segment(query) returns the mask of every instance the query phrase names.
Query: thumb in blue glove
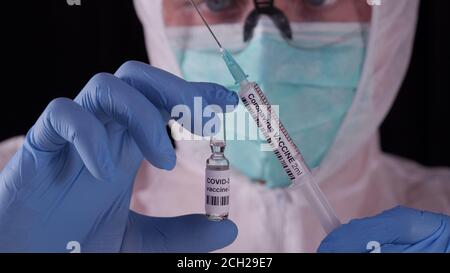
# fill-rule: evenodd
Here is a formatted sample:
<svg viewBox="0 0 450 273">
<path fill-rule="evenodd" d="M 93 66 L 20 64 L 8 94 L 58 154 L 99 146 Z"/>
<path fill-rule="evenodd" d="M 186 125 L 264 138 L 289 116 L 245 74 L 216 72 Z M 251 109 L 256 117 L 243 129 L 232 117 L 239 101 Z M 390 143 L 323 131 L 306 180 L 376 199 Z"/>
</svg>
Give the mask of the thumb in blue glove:
<svg viewBox="0 0 450 273">
<path fill-rule="evenodd" d="M 413 209 L 399 206 L 375 216 L 361 219 L 353 220 L 330 233 L 322 242 L 318 249 L 318 252 L 341 252 L 362 253 L 372 251 L 371 242 L 377 242 L 380 248 L 376 250 L 383 253 L 395 252 L 429 252 L 433 253 L 450 252 L 450 217 L 446 215 L 423 211 Z"/>
<path fill-rule="evenodd" d="M 230 220 L 218 221 L 210 221 L 204 215 L 198 214 L 166 218 L 145 216 L 131 211 L 129 220 L 122 245 L 121 252 L 207 252 L 222 248 L 232 242 L 237 234 L 237 228 Z"/>
</svg>

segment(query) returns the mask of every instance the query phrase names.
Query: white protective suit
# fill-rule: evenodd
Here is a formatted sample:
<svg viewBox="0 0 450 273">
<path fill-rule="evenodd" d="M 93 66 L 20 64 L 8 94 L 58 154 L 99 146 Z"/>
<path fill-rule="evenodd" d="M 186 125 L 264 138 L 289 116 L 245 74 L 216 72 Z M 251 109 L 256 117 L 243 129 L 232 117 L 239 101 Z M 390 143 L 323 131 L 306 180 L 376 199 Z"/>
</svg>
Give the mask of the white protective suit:
<svg viewBox="0 0 450 273">
<path fill-rule="evenodd" d="M 361 80 L 352 105 L 329 152 L 314 173 L 320 186 L 336 210 L 342 222 L 375 214 L 399 204 L 421 209 L 450 214 L 450 169 L 425 168 L 411 161 L 382 153 L 379 144 L 378 128 L 392 105 L 408 67 L 413 45 L 419 0 L 384 0 L 381 6 L 374 6 L 367 54 Z M 325 234 L 300 192 L 289 188 L 272 190 L 251 182 L 245 176 L 233 170 L 230 217 L 239 227 L 239 236 L 233 244 L 222 250 L 226 252 L 314 252 Z M 177 141 L 177 167 L 171 172 L 156 169 L 145 161 L 138 174 L 131 207 L 140 213 L 157 216 L 170 216 L 192 213 L 202 213 L 204 209 L 204 177 L 205 161 L 210 154 L 209 143 L 202 141 Z M 143 24 L 151 64 L 180 76 L 180 70 L 168 42 L 163 21 L 161 0 L 135 0 L 136 9 Z M 22 138 L 16 138 L 0 144 L 0 164 L 4 164 L 20 145 Z"/>
</svg>

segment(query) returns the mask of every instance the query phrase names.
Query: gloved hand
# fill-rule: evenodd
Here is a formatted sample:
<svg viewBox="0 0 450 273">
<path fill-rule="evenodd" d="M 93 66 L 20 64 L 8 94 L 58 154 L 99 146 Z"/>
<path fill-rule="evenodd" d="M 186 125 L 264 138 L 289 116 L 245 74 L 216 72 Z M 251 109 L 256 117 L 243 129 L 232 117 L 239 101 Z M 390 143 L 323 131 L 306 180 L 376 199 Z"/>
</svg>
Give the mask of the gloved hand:
<svg viewBox="0 0 450 273">
<path fill-rule="evenodd" d="M 74 100 L 61 98 L 52 101 L 28 133 L 24 144 L 0 174 L 0 252 L 12 251 L 21 252 L 69 252 L 66 248 L 69 242 L 75 241 L 80 244 L 82 252 L 153 251 L 205 252 L 221 248 L 231 243 L 237 235 L 237 228 L 231 221 L 211 222 L 201 215 L 190 215 L 172 218 L 159 218 L 143 216 L 129 210 L 134 179 L 143 157 L 156 167 L 169 170 L 175 166 L 176 156 L 166 130 L 166 121 L 160 111 L 167 113 L 176 105 L 185 105 L 193 112 L 194 96 L 203 98 L 203 108 L 212 103 L 225 109 L 225 105 L 236 105 L 239 101 L 237 95 L 216 84 L 187 82 L 166 72 L 138 62 L 126 62 L 114 75 L 103 73 L 94 76 Z"/>
<path fill-rule="evenodd" d="M 384 253 L 395 252 L 450 252 L 450 217 L 446 215 L 422 211 L 404 207 L 397 207 L 375 216 L 351 221 L 332 232 L 324 239 L 318 249 L 318 252 L 342 252 L 361 253 L 374 251 Z M 380 249 L 371 249 L 378 244 Z"/>
</svg>

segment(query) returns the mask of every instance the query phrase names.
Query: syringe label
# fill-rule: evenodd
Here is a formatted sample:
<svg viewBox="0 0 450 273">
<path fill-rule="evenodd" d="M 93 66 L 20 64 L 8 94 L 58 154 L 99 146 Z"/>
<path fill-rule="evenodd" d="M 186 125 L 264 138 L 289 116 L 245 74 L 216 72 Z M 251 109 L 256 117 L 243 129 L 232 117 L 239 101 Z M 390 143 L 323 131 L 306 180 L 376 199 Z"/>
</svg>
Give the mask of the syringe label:
<svg viewBox="0 0 450 273">
<path fill-rule="evenodd" d="M 294 180 L 303 174 L 305 169 L 307 168 L 301 155 L 297 147 L 289 135 L 286 129 L 274 112 L 267 98 L 257 84 L 253 84 L 251 88 L 243 89 L 239 94 L 244 105 L 256 123 L 258 127 L 275 154 L 281 165 L 291 180 Z"/>
</svg>

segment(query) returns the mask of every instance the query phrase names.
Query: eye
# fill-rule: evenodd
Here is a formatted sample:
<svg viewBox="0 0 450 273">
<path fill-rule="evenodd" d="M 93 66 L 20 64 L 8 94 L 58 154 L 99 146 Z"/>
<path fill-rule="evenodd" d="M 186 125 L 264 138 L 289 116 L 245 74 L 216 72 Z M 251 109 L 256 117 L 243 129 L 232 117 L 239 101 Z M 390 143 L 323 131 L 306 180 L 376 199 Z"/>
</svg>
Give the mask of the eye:
<svg viewBox="0 0 450 273">
<path fill-rule="evenodd" d="M 305 3 L 306 4 L 313 7 L 318 8 L 329 6 L 334 4 L 338 0 L 303 0 Z"/>
<path fill-rule="evenodd" d="M 221 12 L 233 6 L 233 3 L 236 1 L 230 0 L 205 0 L 207 8 L 211 11 L 214 12 Z"/>
</svg>

